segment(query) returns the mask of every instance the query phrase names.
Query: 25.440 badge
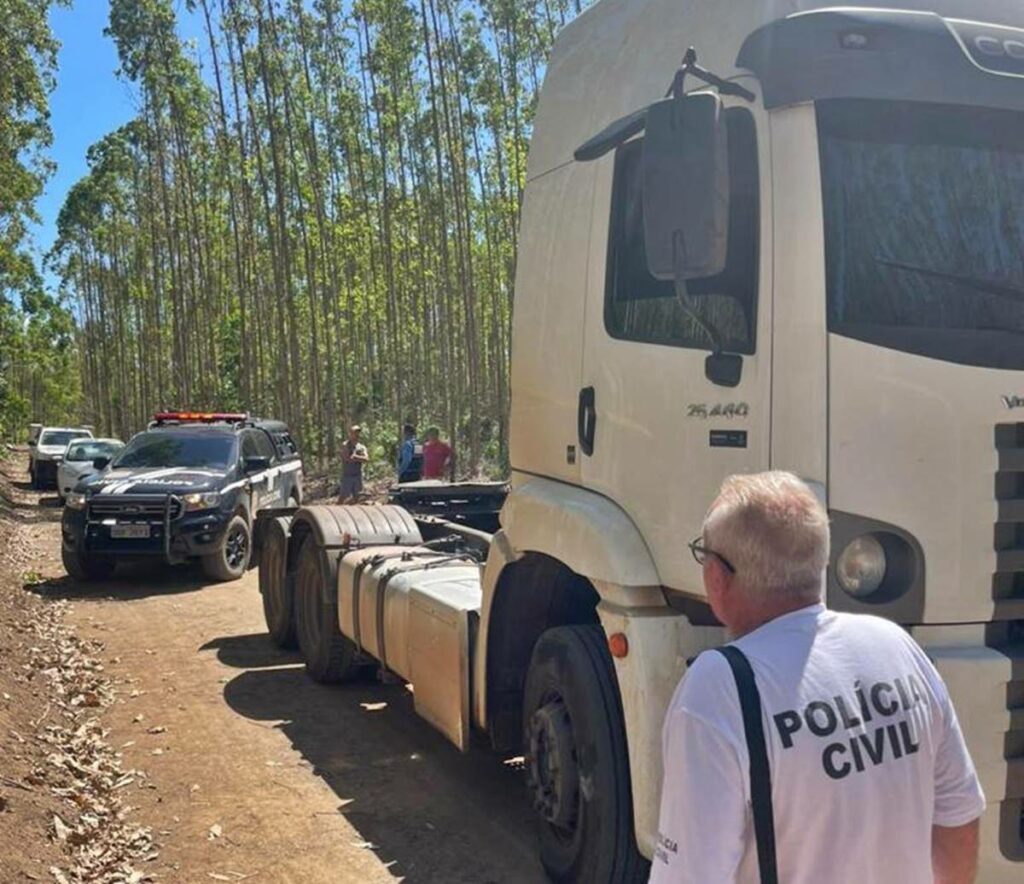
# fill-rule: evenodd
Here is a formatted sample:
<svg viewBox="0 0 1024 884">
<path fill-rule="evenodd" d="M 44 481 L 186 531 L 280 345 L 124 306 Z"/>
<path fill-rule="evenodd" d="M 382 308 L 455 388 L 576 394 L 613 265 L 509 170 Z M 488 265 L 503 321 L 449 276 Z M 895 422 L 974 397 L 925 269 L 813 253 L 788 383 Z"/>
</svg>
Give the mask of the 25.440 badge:
<svg viewBox="0 0 1024 884">
<path fill-rule="evenodd" d="M 690 404 L 688 408 L 687 417 L 699 419 L 724 418 L 746 418 L 750 412 L 749 403 L 742 402 L 738 403 L 726 403 L 710 404 L 702 403 Z"/>
</svg>

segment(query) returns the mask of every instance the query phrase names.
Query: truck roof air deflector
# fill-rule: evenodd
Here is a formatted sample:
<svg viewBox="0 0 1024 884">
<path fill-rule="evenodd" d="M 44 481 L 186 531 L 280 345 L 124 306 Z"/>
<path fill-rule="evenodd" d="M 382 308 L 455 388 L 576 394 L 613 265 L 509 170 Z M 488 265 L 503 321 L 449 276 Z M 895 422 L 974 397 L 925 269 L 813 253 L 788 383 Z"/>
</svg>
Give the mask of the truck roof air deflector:
<svg viewBox="0 0 1024 884">
<path fill-rule="evenodd" d="M 765 107 L 772 108 L 825 99 L 852 98 L 976 105 L 1015 110 L 1024 109 L 1024 30 L 998 25 L 945 19 L 935 13 L 849 8 L 804 12 L 780 19 L 753 32 L 744 42 L 737 59 L 737 66 L 751 71 L 760 79 Z"/>
</svg>

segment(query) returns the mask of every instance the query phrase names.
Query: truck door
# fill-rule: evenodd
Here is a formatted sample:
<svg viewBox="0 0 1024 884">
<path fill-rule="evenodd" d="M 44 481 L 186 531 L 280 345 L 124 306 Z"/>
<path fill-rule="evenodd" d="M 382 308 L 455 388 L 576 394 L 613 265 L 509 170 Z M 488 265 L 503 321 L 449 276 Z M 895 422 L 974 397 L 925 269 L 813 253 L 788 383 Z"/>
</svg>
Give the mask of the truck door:
<svg viewBox="0 0 1024 884">
<path fill-rule="evenodd" d="M 632 518 L 646 540 L 664 586 L 703 595 L 699 572 L 686 544 L 700 533 L 703 517 L 722 480 L 730 474 L 769 468 L 771 325 L 770 171 L 763 112 L 741 100 L 727 100 L 730 185 L 730 213 L 726 270 L 717 276 L 689 282 L 690 299 L 703 319 L 717 328 L 726 352 L 743 354 L 742 378 L 736 387 L 720 386 L 707 378 L 705 362 L 711 348 L 709 336 L 685 311 L 676 296 L 673 283 L 657 280 L 647 271 L 643 227 L 642 184 L 642 135 L 600 161 L 591 248 L 580 415 L 583 484 L 615 501 Z"/>
<path fill-rule="evenodd" d="M 576 402 L 582 362 L 583 328 L 587 291 L 586 281 L 595 171 L 592 164 L 570 163 L 537 175 L 527 183 L 523 204 L 512 340 L 510 452 L 513 469 L 577 484 L 581 482 L 581 466 L 576 431 Z"/>
</svg>

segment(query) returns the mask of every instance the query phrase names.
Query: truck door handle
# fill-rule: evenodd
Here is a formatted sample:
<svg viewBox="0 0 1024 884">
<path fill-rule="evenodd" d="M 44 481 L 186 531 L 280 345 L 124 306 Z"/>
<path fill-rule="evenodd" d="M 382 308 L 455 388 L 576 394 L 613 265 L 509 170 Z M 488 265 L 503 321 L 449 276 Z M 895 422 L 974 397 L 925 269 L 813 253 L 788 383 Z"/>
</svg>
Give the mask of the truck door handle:
<svg viewBox="0 0 1024 884">
<path fill-rule="evenodd" d="M 578 433 L 580 449 L 587 456 L 592 456 L 594 450 L 597 420 L 596 401 L 596 394 L 594 386 L 581 389 L 579 396 L 578 417 Z"/>
</svg>

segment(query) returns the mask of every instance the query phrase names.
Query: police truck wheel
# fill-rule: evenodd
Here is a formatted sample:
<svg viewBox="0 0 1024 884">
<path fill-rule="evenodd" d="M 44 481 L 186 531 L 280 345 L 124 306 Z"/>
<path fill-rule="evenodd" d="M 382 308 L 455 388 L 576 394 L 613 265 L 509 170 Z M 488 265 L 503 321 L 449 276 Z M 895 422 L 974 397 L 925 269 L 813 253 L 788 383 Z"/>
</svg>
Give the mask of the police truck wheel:
<svg viewBox="0 0 1024 884">
<path fill-rule="evenodd" d="M 76 549 L 70 549 L 62 543 L 62 560 L 66 573 L 71 577 L 80 581 L 92 581 L 106 579 L 113 575 L 116 565 L 112 560 L 95 558 Z"/>
<path fill-rule="evenodd" d="M 599 625 L 551 628 L 541 636 L 534 649 L 524 691 L 524 740 L 530 795 L 538 815 L 542 863 L 552 881 L 585 884 L 630 884 L 647 880 L 649 866 L 636 847 L 626 735 L 616 676 L 604 633 Z"/>
<path fill-rule="evenodd" d="M 201 562 L 204 573 L 213 580 L 224 582 L 238 580 L 245 574 L 252 551 L 251 531 L 245 518 L 237 513 L 229 522 L 222 541 L 215 552 L 202 557 Z"/>
<path fill-rule="evenodd" d="M 307 536 L 300 547 L 294 583 L 297 639 L 309 674 L 315 681 L 323 683 L 339 683 L 350 679 L 359 671 L 356 662 L 357 653 L 355 645 L 341 633 L 339 627 L 336 585 L 329 578 L 331 570 L 327 556 L 338 552 L 323 550 L 312 536 Z"/>
</svg>

